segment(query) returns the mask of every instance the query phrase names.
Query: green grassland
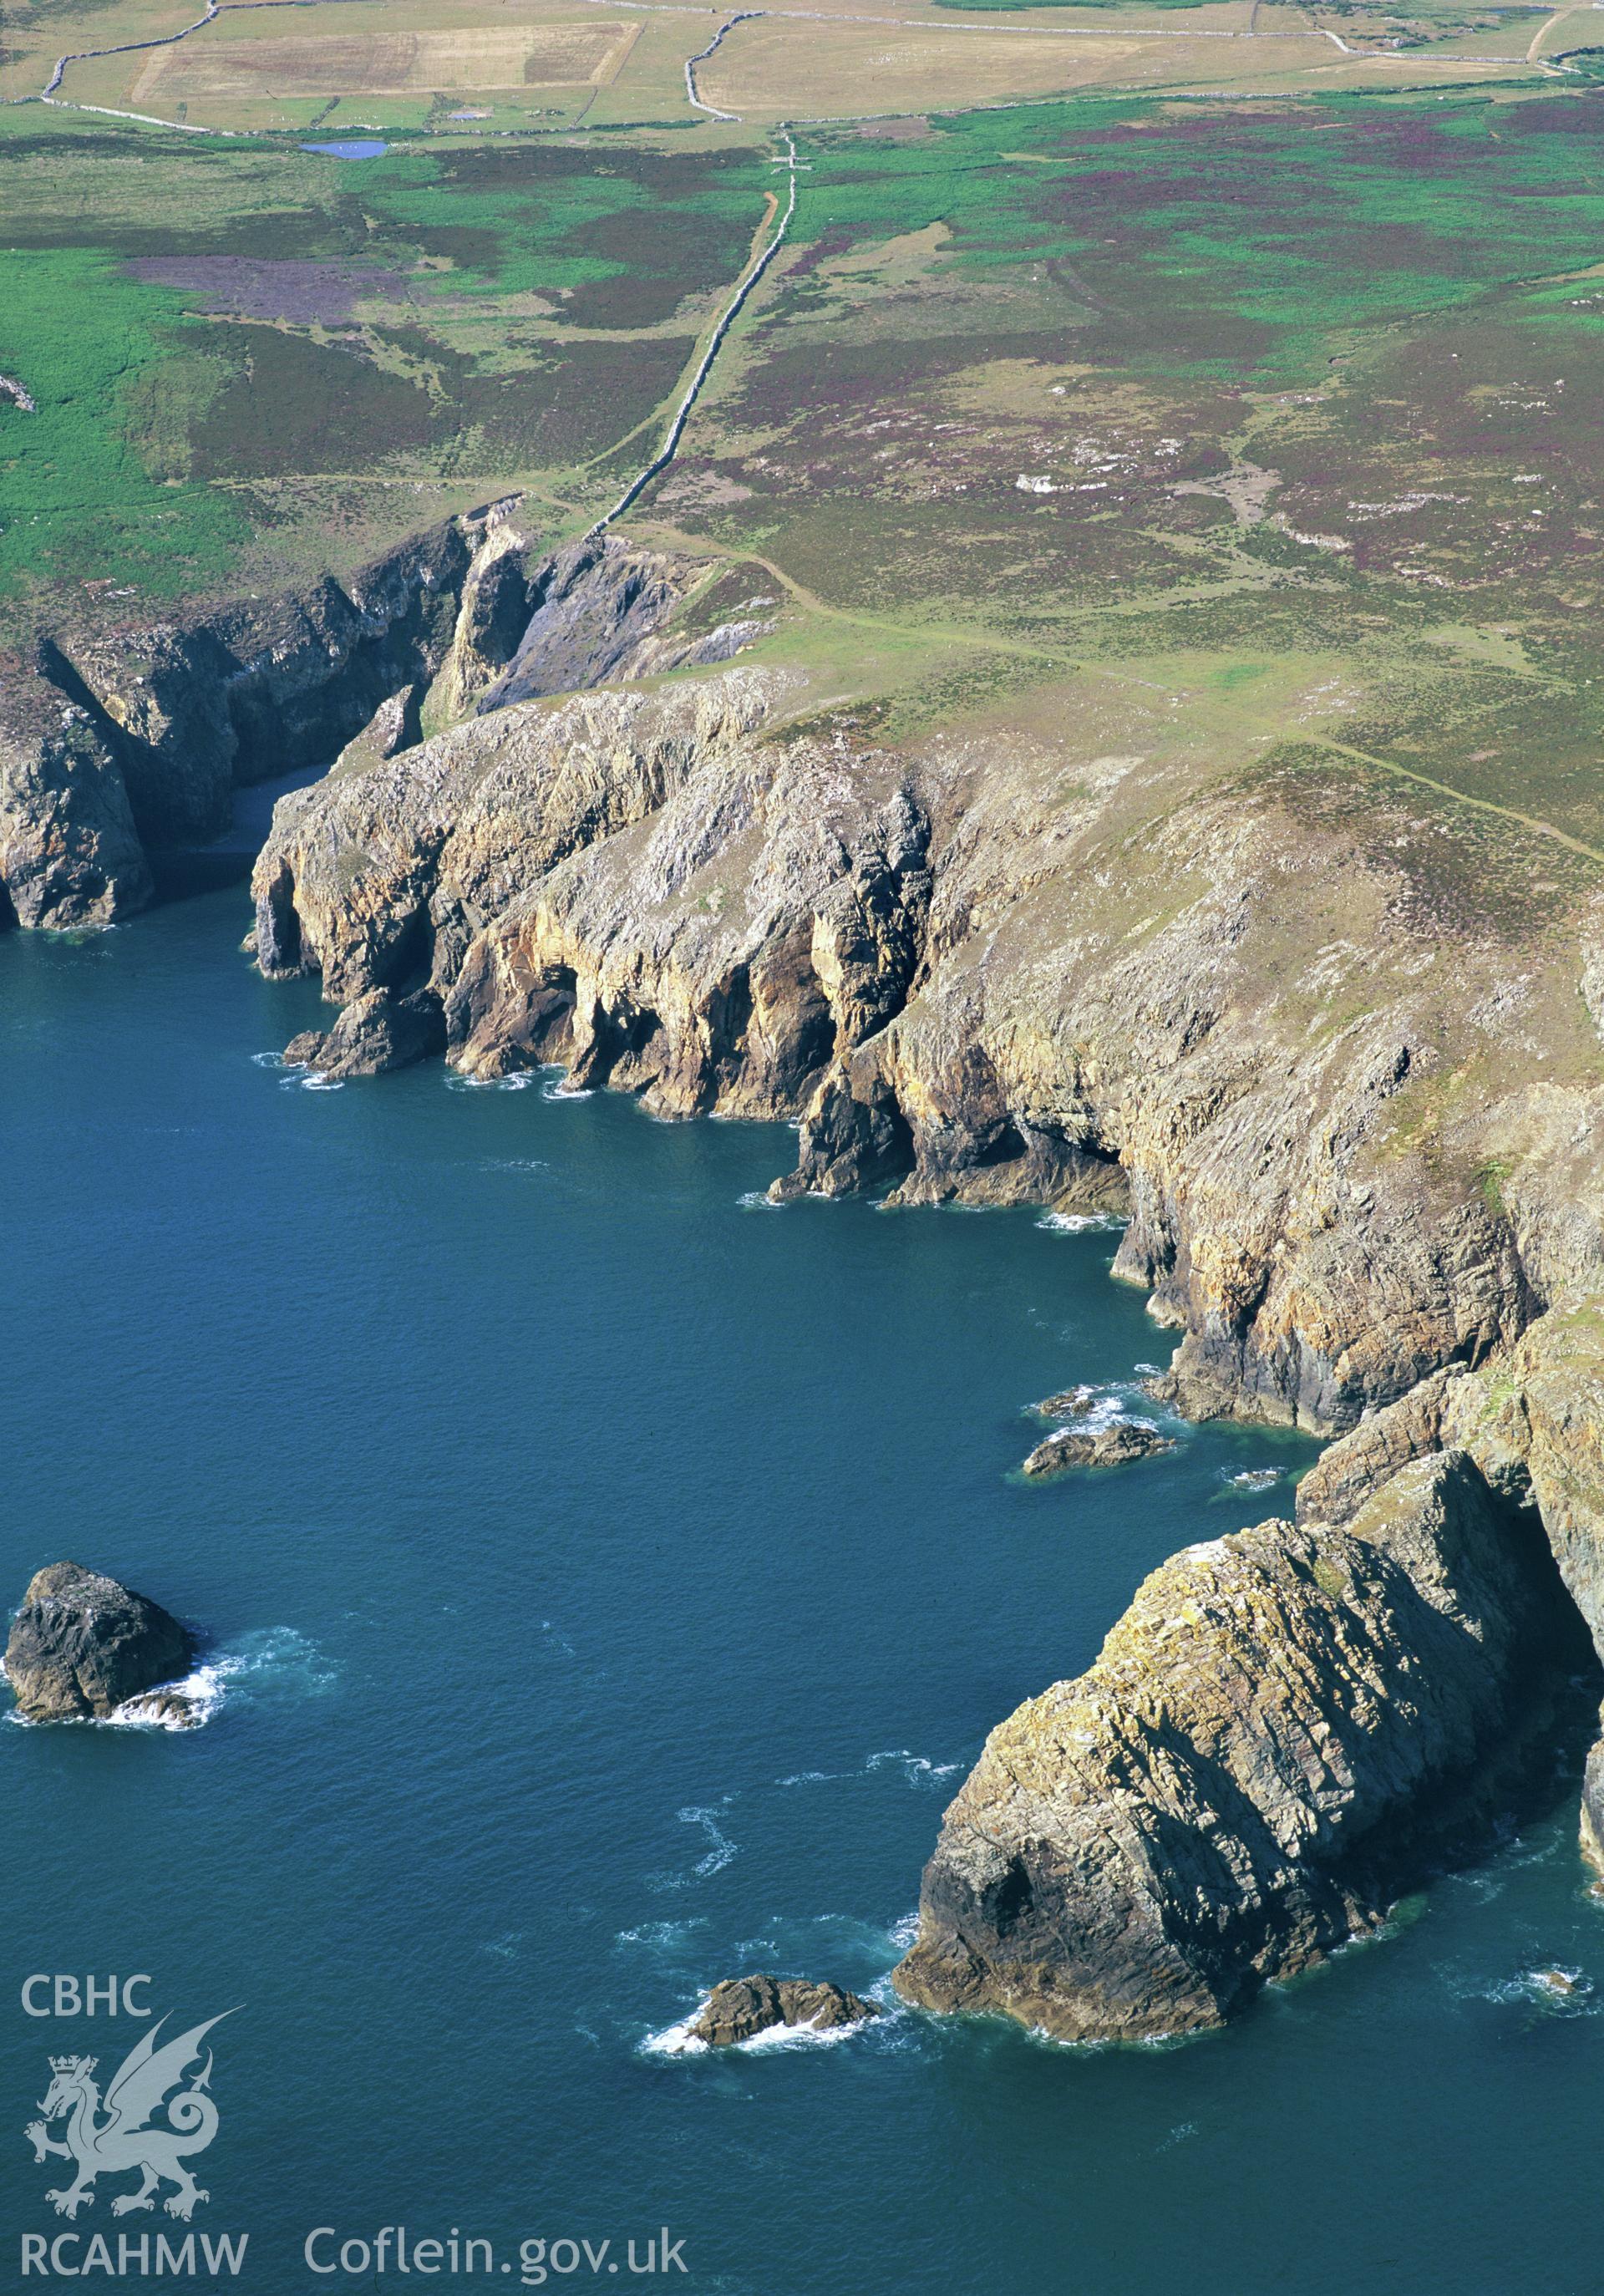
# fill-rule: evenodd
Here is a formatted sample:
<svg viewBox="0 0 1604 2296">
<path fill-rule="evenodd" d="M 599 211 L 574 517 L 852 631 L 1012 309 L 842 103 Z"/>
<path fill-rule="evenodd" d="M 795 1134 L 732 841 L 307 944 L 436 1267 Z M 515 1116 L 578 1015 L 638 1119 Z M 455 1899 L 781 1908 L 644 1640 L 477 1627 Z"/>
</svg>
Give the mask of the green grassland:
<svg viewBox="0 0 1604 2296">
<path fill-rule="evenodd" d="M 810 132 L 798 222 L 804 249 L 743 332 L 679 464 L 642 507 L 681 537 L 760 554 L 808 614 L 834 616 L 834 676 L 845 684 L 847 624 L 882 663 L 893 627 L 921 642 L 912 691 L 946 693 L 931 660 L 959 647 L 991 695 L 1074 674 L 1126 680 L 1134 701 L 1207 724 L 1214 771 L 1292 733 L 1349 771 L 1509 807 L 1604 851 L 1604 669 L 1598 636 L 1604 504 L 1604 107 L 1586 93 L 1531 97 L 1341 97 L 1254 106 L 1096 99 L 945 121 L 896 144 L 841 131 Z"/>
<path fill-rule="evenodd" d="M 1050 726 L 1093 705 L 1108 746 L 1166 744 L 1178 775 L 1261 777 L 1278 804 L 1365 805 L 1375 790 L 1461 820 L 1453 867 L 1547 823 L 1563 872 L 1604 853 L 1604 668 L 1599 640 L 1604 484 L 1604 93 L 1552 86 L 1240 101 L 1112 95 L 906 121 L 896 135 L 809 127 L 790 242 L 736 325 L 673 466 L 631 512 L 630 531 L 707 552 L 732 570 L 692 611 L 777 597 L 770 652 L 808 669 L 810 701 L 906 739 L 953 718 Z M 749 129 L 409 144 L 354 167 L 270 143 L 190 138 L 15 107 L 0 111 L 10 203 L 0 254 L 0 369 L 34 394 L 37 414 L 0 401 L 0 578 L 19 616 L 94 582 L 157 602 L 340 566 L 452 509 L 521 487 L 547 507 L 552 539 L 583 527 L 642 461 L 769 207 L 774 148 Z M 1466 915 L 1509 906 L 1465 887 Z"/>
<path fill-rule="evenodd" d="M 0 367 L 35 399 L 34 414 L 0 399 L 0 589 L 18 593 L 94 579 L 168 598 L 356 558 L 437 515 L 522 485 L 543 488 L 585 490 L 583 468 L 669 397 L 710 309 L 745 258 L 767 181 L 761 154 L 438 146 L 353 165 L 280 146 L 238 145 L 96 123 L 35 108 L 0 109 L 0 160 L 9 195 L 0 244 Z"/>
</svg>

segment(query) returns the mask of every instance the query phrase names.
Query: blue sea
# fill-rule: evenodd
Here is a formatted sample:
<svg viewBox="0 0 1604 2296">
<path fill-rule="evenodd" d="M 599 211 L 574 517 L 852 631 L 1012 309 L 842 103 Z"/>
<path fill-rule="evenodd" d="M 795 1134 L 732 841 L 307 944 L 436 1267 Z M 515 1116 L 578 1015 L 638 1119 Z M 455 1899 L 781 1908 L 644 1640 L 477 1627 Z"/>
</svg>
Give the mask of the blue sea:
<svg viewBox="0 0 1604 2296">
<path fill-rule="evenodd" d="M 1084 1668 L 1142 1575 L 1176 1547 L 1284 1510 L 1311 1445 L 1260 1430 L 1183 1427 L 1175 1452 L 1121 1471 L 1027 1488 L 1014 1472 L 1039 1430 L 1022 1406 L 1071 1381 L 1125 1385 L 1169 1345 L 1109 1269 L 1117 1237 L 1019 1212 L 882 1212 L 865 1203 L 763 1203 L 795 1145 L 783 1128 L 657 1123 L 621 1097 L 563 1095 L 553 1075 L 475 1089 L 436 1068 L 319 1090 L 273 1058 L 321 1010 L 314 985 L 266 985 L 240 954 L 243 890 L 224 883 L 97 939 L 0 940 L 5 1596 L 63 1555 L 124 1577 L 202 1628 L 210 1719 L 199 1731 L 0 1725 L 8 1915 L 0 2087 L 11 2121 L 0 2269 L 29 2288 L 141 2237 L 245 2236 L 240 2285 L 269 2295 L 419 2284 L 376 2240 L 505 2287 L 672 2282 L 708 2296 L 1123 2296 L 1573 2292 L 1600 2284 L 1596 2212 L 1604 2122 L 1604 1917 L 1575 1854 L 1575 1772 L 1557 1771 L 1551 1817 L 1401 1910 L 1390 1935 L 1263 2002 L 1231 2032 L 1179 2047 L 1075 2052 L 994 2022 L 940 2022 L 897 2010 L 886 1993 L 944 1808 L 993 1725 L 1024 1697 Z M 69 2225 L 22 2136 L 60 2054 L 94 2054 L 102 2086 L 147 2027 L 124 2015 L 29 2017 L 25 1980 L 135 1975 L 168 2034 L 230 2010 L 209 2038 L 219 2122 L 193 2224 L 110 2213 L 119 2176 Z M 888 2001 L 880 2023 L 844 2041 L 695 2056 L 656 2046 L 716 1978 L 759 1968 L 831 1978 Z"/>
</svg>

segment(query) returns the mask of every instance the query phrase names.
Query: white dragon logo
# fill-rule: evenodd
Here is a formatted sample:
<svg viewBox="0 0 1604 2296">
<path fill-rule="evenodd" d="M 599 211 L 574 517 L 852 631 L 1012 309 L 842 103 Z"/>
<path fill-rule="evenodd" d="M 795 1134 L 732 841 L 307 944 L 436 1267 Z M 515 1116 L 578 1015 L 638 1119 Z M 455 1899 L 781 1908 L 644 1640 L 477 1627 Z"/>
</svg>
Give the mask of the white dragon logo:
<svg viewBox="0 0 1604 2296">
<path fill-rule="evenodd" d="M 144 2034 L 111 2079 L 104 2098 L 104 2120 L 94 2057 L 70 2056 L 51 2059 L 52 2082 L 38 2108 L 43 2119 L 29 2123 L 23 2133 L 34 2146 L 37 2164 L 53 2155 L 77 2161 L 73 2184 L 46 2193 L 57 2213 L 74 2218 L 81 2203 L 94 2204 L 94 2182 L 101 2173 L 138 2169 L 143 2178 L 137 2191 L 121 2194 L 111 2202 L 114 2217 L 151 2208 L 164 2178 L 178 2187 L 163 2203 L 168 2215 L 187 2221 L 196 2204 L 209 2198 L 184 2164 L 184 2156 L 204 2151 L 218 2130 L 218 2109 L 207 2091 L 213 2066 L 209 2051 L 203 2069 L 167 2104 L 168 2126 L 150 2127 L 149 2120 L 200 2053 L 200 2043 L 221 2018 L 210 2019 L 157 2048 L 163 2019 Z M 49 2136 L 48 2123 L 69 2115 L 66 2142 Z"/>
</svg>

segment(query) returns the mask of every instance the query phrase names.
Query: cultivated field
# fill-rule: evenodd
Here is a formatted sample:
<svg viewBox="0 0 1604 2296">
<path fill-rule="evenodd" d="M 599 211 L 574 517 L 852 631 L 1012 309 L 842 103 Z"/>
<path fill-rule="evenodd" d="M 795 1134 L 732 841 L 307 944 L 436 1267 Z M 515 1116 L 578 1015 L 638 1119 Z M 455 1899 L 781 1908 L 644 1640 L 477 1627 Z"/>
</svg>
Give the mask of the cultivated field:
<svg viewBox="0 0 1604 2296">
<path fill-rule="evenodd" d="M 102 6 L 45 4 L 9 11 L 0 94 L 37 94 L 69 52 L 54 100 L 233 130 L 299 129 L 314 123 L 317 105 L 334 101 L 342 121 L 398 130 L 443 125 L 444 106 L 487 111 L 500 129 L 593 125 L 713 127 L 713 114 L 818 119 L 954 110 L 1099 86 L 1199 88 L 1264 95 L 1308 89 L 1429 86 L 1508 78 L 1535 84 L 1604 32 L 1604 18 L 1588 4 L 1421 5 L 1409 11 L 1346 0 L 1115 0 L 1061 8 L 1007 0 L 957 8 L 942 0 L 813 0 L 744 17 L 692 0 L 596 17 L 569 0 L 223 0 L 218 13 L 192 31 L 194 0 L 113 0 Z M 716 53 L 692 69 L 705 110 L 691 102 L 685 67 L 727 25 Z"/>
<path fill-rule="evenodd" d="M 504 89 L 529 86 L 597 85 L 615 76 L 638 32 L 638 25 L 590 21 L 577 24 L 466 26 L 445 30 L 396 31 L 375 24 L 362 31 L 299 29 L 292 36 L 194 39 L 151 52 L 128 93 L 131 104 L 143 108 L 259 96 L 332 96 L 352 92 L 383 94 Z M 333 10 L 308 11 L 314 21 L 327 20 Z"/>
</svg>

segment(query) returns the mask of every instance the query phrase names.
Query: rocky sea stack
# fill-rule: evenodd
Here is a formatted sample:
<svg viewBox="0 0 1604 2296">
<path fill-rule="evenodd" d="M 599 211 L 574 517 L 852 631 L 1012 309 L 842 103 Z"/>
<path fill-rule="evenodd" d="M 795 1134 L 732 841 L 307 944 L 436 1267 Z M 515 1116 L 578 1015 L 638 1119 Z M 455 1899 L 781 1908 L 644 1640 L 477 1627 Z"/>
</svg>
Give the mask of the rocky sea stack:
<svg viewBox="0 0 1604 2296">
<path fill-rule="evenodd" d="M 1295 1973 L 1377 1925 L 1444 1853 L 1510 1808 L 1533 1721 L 1551 1689 L 1591 1656 L 1538 1521 L 1461 1448 L 1415 1459 L 1388 1478 L 1346 1524 L 1274 1521 L 1185 1549 L 1149 1577 L 1087 1673 L 1031 1699 L 996 1729 L 950 1809 L 922 1884 L 919 1939 L 893 1980 L 906 1998 L 929 2009 L 998 2011 L 1066 2040 L 1153 2039 L 1219 2025 L 1268 1980 Z"/>
<path fill-rule="evenodd" d="M 875 2005 L 831 1982 L 776 1979 L 765 1973 L 719 1982 L 689 2029 L 691 2037 L 714 2047 L 732 2046 L 773 2029 L 783 2027 L 820 2031 L 845 2029 L 871 2020 L 880 2014 Z"/>
<path fill-rule="evenodd" d="M 75 1562 L 62 1561 L 39 1570 L 31 1580 L 12 1627 L 4 1665 L 21 1716 L 37 1722 L 108 1718 L 119 1708 L 188 1674 L 196 1651 L 187 1629 L 152 1600 Z M 151 1718 L 172 1724 L 186 1719 L 185 1702 L 170 1690 L 148 1702 Z"/>
</svg>

